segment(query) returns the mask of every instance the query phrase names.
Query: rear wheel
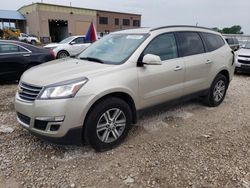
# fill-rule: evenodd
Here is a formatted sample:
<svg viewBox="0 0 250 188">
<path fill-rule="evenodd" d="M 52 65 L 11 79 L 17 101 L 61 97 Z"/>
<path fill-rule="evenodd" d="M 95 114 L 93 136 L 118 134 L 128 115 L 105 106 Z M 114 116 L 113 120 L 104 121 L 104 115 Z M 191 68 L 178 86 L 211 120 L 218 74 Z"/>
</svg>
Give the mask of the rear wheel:
<svg viewBox="0 0 250 188">
<path fill-rule="evenodd" d="M 69 55 L 69 53 L 67 51 L 63 50 L 61 51 L 59 51 L 57 55 L 57 57 L 58 59 L 68 57 Z"/>
<path fill-rule="evenodd" d="M 223 101 L 225 97 L 228 86 L 228 81 L 227 79 L 224 75 L 220 74 L 218 75 L 217 75 L 213 82 L 207 95 L 205 101 L 207 105 L 211 107 L 215 107 L 221 104 Z"/>
<path fill-rule="evenodd" d="M 103 151 L 111 149 L 121 143 L 127 135 L 132 121 L 132 115 L 131 110 L 128 104 L 124 101 L 118 98 L 112 97 L 105 99 L 94 106 L 91 111 L 87 118 L 85 125 L 85 138 L 88 143 L 97 151 Z"/>
</svg>

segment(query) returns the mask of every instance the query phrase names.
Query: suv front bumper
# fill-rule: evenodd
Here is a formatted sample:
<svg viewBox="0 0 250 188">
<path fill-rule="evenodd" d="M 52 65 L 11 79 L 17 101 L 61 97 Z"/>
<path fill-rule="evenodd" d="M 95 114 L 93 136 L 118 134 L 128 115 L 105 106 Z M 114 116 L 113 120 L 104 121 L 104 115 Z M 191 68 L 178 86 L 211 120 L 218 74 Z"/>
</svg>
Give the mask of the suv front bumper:
<svg viewBox="0 0 250 188">
<path fill-rule="evenodd" d="M 36 136 L 41 138 L 55 143 L 64 144 L 81 144 L 83 139 L 82 134 L 82 129 L 85 117 L 87 113 L 87 108 L 89 100 L 91 96 L 78 97 L 66 99 L 46 100 L 36 100 L 32 102 L 22 101 L 16 93 L 15 103 L 15 107 L 17 115 L 17 119 L 21 126 L 29 131 Z"/>
<path fill-rule="evenodd" d="M 236 71 L 245 72 L 250 72 L 250 59 L 247 58 L 246 60 L 246 58 L 238 57 L 236 64 Z"/>
</svg>

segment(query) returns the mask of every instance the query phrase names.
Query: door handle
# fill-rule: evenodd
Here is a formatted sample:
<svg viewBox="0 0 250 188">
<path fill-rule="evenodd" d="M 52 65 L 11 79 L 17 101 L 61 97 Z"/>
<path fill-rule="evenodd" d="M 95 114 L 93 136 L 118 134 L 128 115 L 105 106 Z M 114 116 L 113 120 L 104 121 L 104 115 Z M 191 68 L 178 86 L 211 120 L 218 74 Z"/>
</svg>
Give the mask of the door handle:
<svg viewBox="0 0 250 188">
<path fill-rule="evenodd" d="M 25 54 L 22 56 L 27 57 L 31 56 L 29 55 L 31 54 Z"/>
<path fill-rule="evenodd" d="M 210 60 L 208 60 L 207 59 L 206 64 L 212 64 L 214 62 Z"/>
<path fill-rule="evenodd" d="M 179 71 L 183 69 L 181 66 L 176 66 L 174 70 L 175 71 Z"/>
</svg>

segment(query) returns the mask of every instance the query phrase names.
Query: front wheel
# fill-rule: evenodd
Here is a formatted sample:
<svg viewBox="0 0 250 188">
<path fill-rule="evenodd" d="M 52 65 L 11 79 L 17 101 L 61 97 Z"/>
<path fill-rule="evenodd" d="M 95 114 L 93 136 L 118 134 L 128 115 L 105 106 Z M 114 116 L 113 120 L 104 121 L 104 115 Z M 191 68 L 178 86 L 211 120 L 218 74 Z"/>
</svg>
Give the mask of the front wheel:
<svg viewBox="0 0 250 188">
<path fill-rule="evenodd" d="M 212 84 L 206 97 L 206 101 L 205 101 L 207 105 L 211 107 L 215 107 L 221 104 L 223 101 L 225 97 L 228 86 L 228 84 L 229 84 L 227 79 L 224 75 L 220 74 L 218 75 L 217 75 Z"/>
<path fill-rule="evenodd" d="M 111 149 L 121 143 L 127 135 L 132 121 L 132 115 L 131 110 L 129 106 L 126 102 L 121 99 L 113 97 L 105 99 L 94 106 L 91 110 L 87 118 L 85 125 L 85 138 L 88 143 L 97 151 L 103 151 Z"/>
<path fill-rule="evenodd" d="M 31 44 L 35 46 L 36 45 L 36 41 L 35 40 L 31 40 Z"/>
</svg>

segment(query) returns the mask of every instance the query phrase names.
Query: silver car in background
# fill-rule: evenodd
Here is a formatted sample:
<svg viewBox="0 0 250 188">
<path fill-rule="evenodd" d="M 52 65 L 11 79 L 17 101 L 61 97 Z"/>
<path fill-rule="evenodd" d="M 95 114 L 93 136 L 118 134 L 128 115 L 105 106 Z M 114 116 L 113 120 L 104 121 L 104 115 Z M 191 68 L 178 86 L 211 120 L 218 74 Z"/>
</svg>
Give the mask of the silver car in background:
<svg viewBox="0 0 250 188">
<path fill-rule="evenodd" d="M 237 53 L 237 60 L 236 67 L 235 71 L 238 72 L 248 72 L 249 74 L 250 70 L 250 42 L 246 42 L 242 47 Z"/>
</svg>

